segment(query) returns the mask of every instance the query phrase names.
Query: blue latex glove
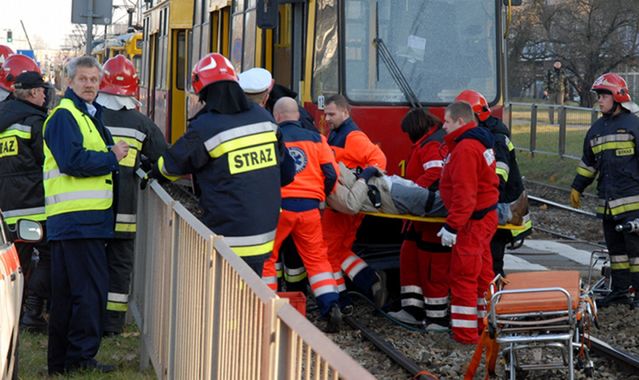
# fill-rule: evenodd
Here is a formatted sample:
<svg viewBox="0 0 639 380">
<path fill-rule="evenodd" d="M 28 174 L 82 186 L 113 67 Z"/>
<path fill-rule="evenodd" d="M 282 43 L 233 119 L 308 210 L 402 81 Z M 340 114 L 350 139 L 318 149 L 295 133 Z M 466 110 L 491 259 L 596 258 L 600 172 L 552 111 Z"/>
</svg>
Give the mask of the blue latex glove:
<svg viewBox="0 0 639 380">
<path fill-rule="evenodd" d="M 363 169 L 361 173 L 359 174 L 359 178 L 363 178 L 367 183 L 369 179 L 374 176 L 380 176 L 381 174 L 378 169 L 379 168 L 373 167 L 368 167 L 364 169 Z"/>
</svg>

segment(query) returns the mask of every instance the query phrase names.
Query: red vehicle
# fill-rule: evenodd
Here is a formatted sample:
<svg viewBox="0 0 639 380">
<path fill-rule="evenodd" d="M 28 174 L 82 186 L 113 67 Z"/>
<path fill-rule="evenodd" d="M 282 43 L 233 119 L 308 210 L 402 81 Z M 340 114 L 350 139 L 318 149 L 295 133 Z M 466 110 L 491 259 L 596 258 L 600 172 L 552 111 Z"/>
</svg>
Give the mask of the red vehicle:
<svg viewBox="0 0 639 380">
<path fill-rule="evenodd" d="M 344 94 L 353 105 L 352 118 L 387 155 L 389 174 L 403 174 L 410 143 L 400 130 L 400 121 L 411 107 L 426 107 L 443 119 L 444 108 L 464 89 L 475 89 L 486 96 L 494 113 L 501 117 L 503 103 L 505 62 L 503 31 L 511 6 L 522 1 L 502 0 L 380 0 L 374 2 L 358 0 L 267 1 L 263 0 L 229 1 L 162 0 L 145 3 L 142 81 L 141 88 L 145 111 L 166 131 L 167 140 L 173 142 L 184 133 L 187 117 L 197 111 L 197 100 L 190 86 L 190 70 L 208 52 L 219 52 L 228 57 L 239 72 L 255 67 L 263 67 L 272 72 L 276 82 L 297 92 L 299 101 L 314 117 L 319 127 L 324 128 L 322 107 L 324 97 L 338 93 Z M 388 234 L 389 229 L 399 231 L 399 222 L 380 221 L 378 217 L 375 225 L 382 225 L 383 234 L 366 232 L 366 236 L 381 236 L 383 241 L 399 241 L 398 234 Z"/>
<path fill-rule="evenodd" d="M 0 379 L 17 378 L 17 362 L 18 354 L 17 349 L 19 320 L 24 284 L 24 279 L 20 267 L 17 251 L 13 242 L 38 242 L 43 238 L 42 226 L 37 222 L 23 219 L 18 221 L 16 225 L 16 231 L 10 231 L 5 224 L 0 209 Z"/>
</svg>

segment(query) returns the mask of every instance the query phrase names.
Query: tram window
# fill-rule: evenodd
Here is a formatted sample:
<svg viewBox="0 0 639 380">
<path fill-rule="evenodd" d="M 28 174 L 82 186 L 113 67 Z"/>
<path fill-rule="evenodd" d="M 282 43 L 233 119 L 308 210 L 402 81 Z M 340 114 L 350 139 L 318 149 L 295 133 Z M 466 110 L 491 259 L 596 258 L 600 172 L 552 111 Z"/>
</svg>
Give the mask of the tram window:
<svg viewBox="0 0 639 380">
<path fill-rule="evenodd" d="M 256 27 L 256 9 L 245 12 L 245 25 L 244 48 L 244 52 L 242 70 L 243 71 L 247 70 L 254 67 L 255 63 L 255 49 Z"/>
<path fill-rule="evenodd" d="M 176 50 L 176 74 L 175 81 L 176 79 L 175 87 L 180 90 L 184 90 L 184 86 L 186 79 L 185 60 L 186 60 L 185 31 L 181 31 L 177 33 Z"/>
<path fill-rule="evenodd" d="M 192 30 L 192 41 L 194 41 L 192 49 L 193 49 L 193 53 L 196 58 L 200 58 L 203 54 L 201 54 L 200 50 L 200 46 L 201 46 L 199 42 L 201 39 L 202 30 L 201 26 L 197 25 L 199 26 L 194 26 Z"/>
<path fill-rule="evenodd" d="M 233 65 L 237 70 L 241 70 L 242 65 L 243 35 L 243 25 L 244 27 L 243 18 L 243 13 L 233 15 L 232 28 L 232 35 L 231 50 L 230 59 Z"/>
<path fill-rule="evenodd" d="M 187 51 L 186 60 L 187 58 L 186 68 L 189 69 L 193 67 L 194 65 L 194 60 L 198 60 L 193 54 L 193 36 L 191 32 L 190 37 L 186 39 L 187 47 Z M 189 71 L 187 71 L 186 85 L 189 92 L 193 92 L 193 90 Z"/>
<path fill-rule="evenodd" d="M 337 0 L 317 0 L 316 28 L 315 32 L 316 38 L 314 55 L 312 96 L 315 100 L 319 95 L 334 94 L 339 92 L 338 81 L 338 36 L 337 23 Z"/>
<path fill-rule="evenodd" d="M 492 100 L 497 98 L 498 79 L 497 22 L 497 5 L 494 0 L 433 0 L 415 1 L 380 0 L 375 3 L 364 1 L 351 1 L 344 4 L 345 35 L 340 42 L 344 44 L 345 92 L 350 99 L 361 102 L 406 102 L 406 98 L 394 80 L 388 65 L 379 54 L 373 40 L 377 34 L 384 42 L 393 58 L 420 101 L 426 103 L 450 102 L 464 88 L 476 89 Z"/>
<path fill-rule="evenodd" d="M 237 1 L 233 1 L 233 13 L 242 12 L 244 9 L 244 4 L 245 0 L 235 0 Z"/>
</svg>

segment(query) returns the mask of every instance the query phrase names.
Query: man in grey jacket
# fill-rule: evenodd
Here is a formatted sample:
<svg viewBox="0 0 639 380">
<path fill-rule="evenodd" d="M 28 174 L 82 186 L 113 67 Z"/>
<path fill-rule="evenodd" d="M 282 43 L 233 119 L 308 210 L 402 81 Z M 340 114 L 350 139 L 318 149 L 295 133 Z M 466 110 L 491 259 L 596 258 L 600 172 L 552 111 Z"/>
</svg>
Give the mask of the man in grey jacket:
<svg viewBox="0 0 639 380">
<path fill-rule="evenodd" d="M 355 214 L 359 212 L 379 212 L 391 214 L 410 214 L 418 216 L 428 216 L 432 217 L 443 216 L 447 214 L 438 192 L 433 192 L 416 184 L 411 181 L 395 175 L 389 176 L 384 174 L 375 167 L 369 167 L 356 174 L 340 162 L 340 173 L 335 192 L 328 197 L 327 202 L 330 207 L 337 211 L 348 214 Z"/>
</svg>

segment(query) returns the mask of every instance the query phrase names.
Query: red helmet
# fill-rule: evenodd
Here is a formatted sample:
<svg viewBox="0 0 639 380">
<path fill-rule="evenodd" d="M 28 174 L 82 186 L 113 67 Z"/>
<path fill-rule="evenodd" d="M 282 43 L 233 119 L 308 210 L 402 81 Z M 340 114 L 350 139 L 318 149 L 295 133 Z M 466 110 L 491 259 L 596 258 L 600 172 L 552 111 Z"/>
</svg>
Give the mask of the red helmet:
<svg viewBox="0 0 639 380">
<path fill-rule="evenodd" d="M 467 103 L 471 106 L 473 111 L 476 115 L 480 121 L 485 121 L 490 116 L 491 112 L 487 101 L 484 96 L 480 93 L 474 90 L 464 90 L 455 98 L 455 102 L 463 102 Z"/>
<path fill-rule="evenodd" d="M 34 71 L 41 75 L 41 72 L 36 62 L 29 57 L 21 54 L 13 54 L 6 59 L 0 71 L 0 87 L 8 91 L 13 92 L 14 90 L 13 84 L 18 75 L 24 72 L 30 71 Z"/>
<path fill-rule="evenodd" d="M 238 82 L 237 74 L 231 62 L 224 56 L 218 53 L 210 53 L 203 57 L 195 66 L 192 72 L 192 85 L 197 95 L 205 87 L 213 83 L 221 81 L 231 81 Z"/>
<path fill-rule="evenodd" d="M 630 102 L 631 99 L 626 81 L 619 75 L 614 73 L 606 73 L 597 78 L 593 84 L 591 90 L 597 92 L 608 92 L 612 94 L 615 102 L 621 103 Z"/>
<path fill-rule="evenodd" d="M 5 45 L 0 45 L 0 67 L 2 67 L 2 65 L 4 62 L 10 55 L 14 54 L 13 50 L 9 47 Z"/>
<path fill-rule="evenodd" d="M 100 91 L 108 94 L 126 96 L 138 96 L 138 77 L 134 66 L 132 62 L 122 55 L 118 55 L 106 61 L 103 67 L 103 74 L 100 86 Z"/>
</svg>

